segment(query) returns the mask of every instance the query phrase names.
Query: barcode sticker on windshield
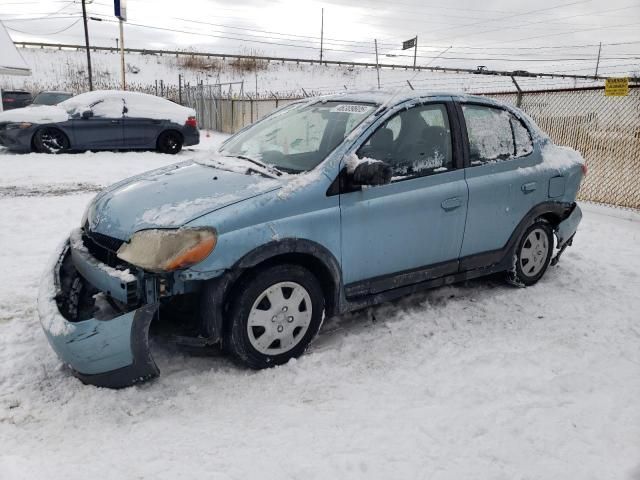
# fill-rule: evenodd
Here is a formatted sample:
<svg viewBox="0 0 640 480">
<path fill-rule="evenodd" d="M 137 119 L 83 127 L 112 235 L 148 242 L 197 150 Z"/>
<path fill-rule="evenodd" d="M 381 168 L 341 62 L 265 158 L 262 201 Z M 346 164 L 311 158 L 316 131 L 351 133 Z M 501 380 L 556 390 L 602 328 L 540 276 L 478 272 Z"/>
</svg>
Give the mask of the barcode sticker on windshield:
<svg viewBox="0 0 640 480">
<path fill-rule="evenodd" d="M 345 113 L 358 114 L 362 114 L 366 113 L 370 111 L 372 107 L 367 105 L 355 104 L 341 104 L 331 109 L 331 112 Z"/>
</svg>

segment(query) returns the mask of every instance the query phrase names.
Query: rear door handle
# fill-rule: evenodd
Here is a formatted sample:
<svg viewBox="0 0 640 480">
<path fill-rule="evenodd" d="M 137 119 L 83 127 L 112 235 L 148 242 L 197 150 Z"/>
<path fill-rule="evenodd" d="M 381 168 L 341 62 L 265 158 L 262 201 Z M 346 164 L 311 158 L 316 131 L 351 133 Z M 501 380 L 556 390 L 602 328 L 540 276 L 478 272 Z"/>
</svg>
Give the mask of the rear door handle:
<svg viewBox="0 0 640 480">
<path fill-rule="evenodd" d="M 120 122 L 120 120 L 111 120 L 111 123 L 114 124 L 119 124 Z"/>
<path fill-rule="evenodd" d="M 535 182 L 530 182 L 522 185 L 521 190 L 525 193 L 529 193 L 535 191 L 537 188 L 537 183 Z"/>
<path fill-rule="evenodd" d="M 449 211 L 453 210 L 462 206 L 462 199 L 459 197 L 452 197 L 442 201 L 441 206 L 445 211 Z"/>
</svg>

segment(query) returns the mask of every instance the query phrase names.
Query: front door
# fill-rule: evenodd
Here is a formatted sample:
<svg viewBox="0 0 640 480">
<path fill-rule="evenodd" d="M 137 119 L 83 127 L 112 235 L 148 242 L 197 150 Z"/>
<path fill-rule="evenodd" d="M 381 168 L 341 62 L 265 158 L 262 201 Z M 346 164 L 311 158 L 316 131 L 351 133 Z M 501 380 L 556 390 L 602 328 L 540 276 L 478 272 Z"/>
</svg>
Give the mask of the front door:
<svg viewBox="0 0 640 480">
<path fill-rule="evenodd" d="M 341 193 L 342 263 L 343 277 L 348 297 L 372 293 L 456 272 L 459 253 L 463 236 L 468 194 L 463 170 L 457 168 L 459 151 L 453 147 L 450 119 L 453 107 L 444 102 L 425 104 L 402 110 L 384 120 L 357 152 L 358 157 L 377 159 L 388 163 L 392 168 L 394 176 L 390 184 Z"/>
<path fill-rule="evenodd" d="M 77 147 L 87 149 L 121 149 L 124 145 L 123 116 L 124 106 L 124 99 L 117 97 L 107 97 L 90 106 L 91 117 L 85 118 L 78 118 L 73 120 L 73 129 Z"/>
</svg>

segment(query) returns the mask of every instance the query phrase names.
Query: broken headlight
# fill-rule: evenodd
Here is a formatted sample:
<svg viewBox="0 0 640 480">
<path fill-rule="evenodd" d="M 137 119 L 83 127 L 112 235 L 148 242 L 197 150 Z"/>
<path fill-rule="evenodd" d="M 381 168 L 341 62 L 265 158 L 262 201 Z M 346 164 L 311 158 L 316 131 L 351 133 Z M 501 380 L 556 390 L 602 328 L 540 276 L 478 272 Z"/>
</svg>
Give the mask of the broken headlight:
<svg viewBox="0 0 640 480">
<path fill-rule="evenodd" d="M 117 251 L 118 258 L 146 270 L 157 272 L 163 272 L 172 271 L 191 266 L 205 259 L 214 250 L 217 240 L 216 230 L 207 228 L 199 229 L 184 229 L 165 230 L 159 229 L 143 230 L 135 233 L 128 243 L 124 243 Z"/>
</svg>

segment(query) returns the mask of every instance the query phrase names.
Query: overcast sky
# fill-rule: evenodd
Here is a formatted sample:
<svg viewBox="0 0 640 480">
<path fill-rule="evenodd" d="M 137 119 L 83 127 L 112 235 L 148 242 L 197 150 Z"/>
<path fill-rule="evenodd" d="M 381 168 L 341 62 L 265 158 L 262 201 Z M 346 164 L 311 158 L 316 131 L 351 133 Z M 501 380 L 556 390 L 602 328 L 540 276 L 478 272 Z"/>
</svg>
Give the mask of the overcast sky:
<svg viewBox="0 0 640 480">
<path fill-rule="evenodd" d="M 223 53 L 248 53 L 318 59 L 320 52 L 321 9 L 324 8 L 324 59 L 375 61 L 374 39 L 378 39 L 381 63 L 413 63 L 413 50 L 400 50 L 402 41 L 418 35 L 418 65 L 472 67 L 483 65 L 490 69 L 499 69 L 594 74 L 599 42 L 603 44 L 600 65 L 600 74 L 623 74 L 640 71 L 640 0 L 540 0 L 533 2 L 490 0 L 479 2 L 468 0 L 400 0 L 317 1 L 313 0 L 237 0 L 230 2 L 207 0 L 128 0 L 128 21 L 125 27 L 125 45 L 134 48 L 185 49 Z M 80 1 L 52 0 L 0 0 L 0 17 L 15 41 L 37 41 L 79 44 L 84 42 Z M 88 14 L 104 21 L 89 21 L 90 40 L 94 45 L 115 46 L 119 27 L 113 16 L 113 2 L 108 0 L 87 1 Z"/>
</svg>

